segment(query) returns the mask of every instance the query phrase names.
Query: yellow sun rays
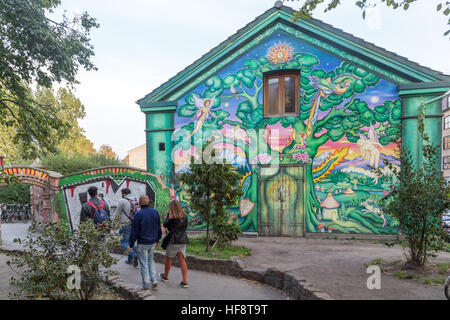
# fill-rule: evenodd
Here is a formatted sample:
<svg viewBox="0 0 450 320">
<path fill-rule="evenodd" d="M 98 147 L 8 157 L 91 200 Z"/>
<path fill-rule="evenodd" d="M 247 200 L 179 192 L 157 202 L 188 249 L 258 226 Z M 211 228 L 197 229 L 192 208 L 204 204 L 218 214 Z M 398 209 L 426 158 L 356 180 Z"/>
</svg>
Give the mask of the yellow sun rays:
<svg viewBox="0 0 450 320">
<path fill-rule="evenodd" d="M 283 43 L 279 42 L 278 44 L 273 44 L 275 45 L 270 48 L 269 47 L 269 52 L 266 57 L 272 64 L 276 64 L 288 62 L 288 61 L 292 60 L 293 56 L 294 50 L 288 43 Z"/>
</svg>

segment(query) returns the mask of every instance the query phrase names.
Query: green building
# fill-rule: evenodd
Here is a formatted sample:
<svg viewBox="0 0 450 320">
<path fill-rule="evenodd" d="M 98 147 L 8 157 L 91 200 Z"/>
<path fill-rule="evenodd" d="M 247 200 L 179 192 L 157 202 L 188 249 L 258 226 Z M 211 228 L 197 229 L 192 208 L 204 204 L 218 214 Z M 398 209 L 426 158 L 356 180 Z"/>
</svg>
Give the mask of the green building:
<svg viewBox="0 0 450 320">
<path fill-rule="evenodd" d="M 191 156 L 199 152 L 204 142 L 211 141 L 218 157 L 232 163 L 234 170 L 241 175 L 241 186 L 244 193 L 236 207 L 230 209 L 230 219 L 237 219 L 243 231 L 257 232 L 261 235 L 304 236 L 308 233 L 326 232 L 330 233 L 392 235 L 398 232 L 398 222 L 379 209 L 378 201 L 392 189 L 386 177 L 391 174 L 384 161 L 400 166 L 397 150 L 400 139 L 403 147 L 412 152 L 416 161 L 420 164 L 422 142 L 417 131 L 417 109 L 420 103 L 440 96 L 450 89 L 450 76 L 427 68 L 317 20 L 311 19 L 294 23 L 292 19 L 293 9 L 283 6 L 270 9 L 137 102 L 146 118 L 146 139 L 147 171 L 160 177 L 184 205 L 189 204 L 189 195 L 173 181 L 175 175 L 188 169 Z M 426 107 L 426 131 L 436 145 L 442 143 L 442 101 L 438 99 Z M 191 229 L 203 229 L 202 221 L 187 207 Z M 382 169 L 383 175 L 374 174 L 372 167 Z"/>
</svg>

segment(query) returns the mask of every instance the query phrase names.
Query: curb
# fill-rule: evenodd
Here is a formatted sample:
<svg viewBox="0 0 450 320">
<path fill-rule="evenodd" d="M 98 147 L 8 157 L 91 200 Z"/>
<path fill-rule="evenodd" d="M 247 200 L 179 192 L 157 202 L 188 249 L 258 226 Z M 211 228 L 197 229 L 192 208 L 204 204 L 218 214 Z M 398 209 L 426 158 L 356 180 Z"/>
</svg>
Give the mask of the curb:
<svg viewBox="0 0 450 320">
<path fill-rule="evenodd" d="M 333 300 L 329 295 L 317 289 L 311 284 L 307 282 L 305 278 L 292 274 L 286 271 L 281 271 L 276 268 L 272 267 L 265 270 L 247 269 L 242 260 L 236 257 L 232 257 L 229 259 L 220 259 L 200 257 L 191 255 L 186 255 L 186 260 L 189 269 L 208 272 L 256 281 L 269 285 L 280 290 L 293 300 Z M 155 251 L 155 262 L 164 263 L 165 257 L 164 253 Z M 172 265 L 179 267 L 179 260 L 174 258 Z"/>
<path fill-rule="evenodd" d="M 246 269 L 243 261 L 236 257 L 232 257 L 229 259 L 220 259 L 200 257 L 190 255 L 186 255 L 186 260 L 189 269 L 225 275 L 260 282 L 281 290 L 286 295 L 293 300 L 334 300 L 327 294 L 322 292 L 306 281 L 306 279 L 300 276 L 292 274 L 286 271 L 281 271 L 276 268 L 272 267 L 265 270 L 250 269 Z M 133 300 L 157 300 L 157 297 L 153 296 L 151 290 L 144 290 L 138 285 L 127 283 L 119 278 L 119 276 L 115 275 L 107 278 L 106 283 L 110 285 L 122 296 L 126 299 Z M 164 253 L 156 251 L 154 256 L 155 262 L 164 263 L 165 257 Z M 0 250 L 18 253 L 23 253 L 22 249 L 11 249 L 0 246 Z M 176 257 L 172 264 L 177 267 L 181 265 Z"/>
</svg>

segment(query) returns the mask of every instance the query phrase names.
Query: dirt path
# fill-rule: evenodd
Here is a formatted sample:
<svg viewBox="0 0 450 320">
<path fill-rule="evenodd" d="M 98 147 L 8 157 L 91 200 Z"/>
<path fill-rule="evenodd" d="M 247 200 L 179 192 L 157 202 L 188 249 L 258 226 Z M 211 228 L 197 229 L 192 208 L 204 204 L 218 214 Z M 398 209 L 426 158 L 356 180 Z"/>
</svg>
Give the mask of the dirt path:
<svg viewBox="0 0 450 320">
<path fill-rule="evenodd" d="M 391 275 L 381 274 L 381 289 L 368 290 L 367 285 L 367 278 L 371 275 L 366 272 L 365 265 L 378 258 L 390 261 L 404 259 L 403 251 L 399 245 L 390 248 L 382 244 L 365 241 L 308 239 L 304 238 L 276 238 L 260 237 L 258 238 L 242 238 L 235 244 L 244 245 L 252 249 L 252 255 L 243 259 L 246 267 L 258 269 L 266 269 L 270 267 L 275 267 L 283 271 L 288 271 L 302 276 L 315 287 L 321 291 L 327 293 L 334 299 L 361 299 L 365 300 L 378 299 L 390 300 L 403 299 L 445 299 L 443 286 L 435 286 L 427 285 L 411 280 L 400 280 Z M 450 261 L 450 253 L 441 253 L 436 260 L 443 261 Z"/>
</svg>

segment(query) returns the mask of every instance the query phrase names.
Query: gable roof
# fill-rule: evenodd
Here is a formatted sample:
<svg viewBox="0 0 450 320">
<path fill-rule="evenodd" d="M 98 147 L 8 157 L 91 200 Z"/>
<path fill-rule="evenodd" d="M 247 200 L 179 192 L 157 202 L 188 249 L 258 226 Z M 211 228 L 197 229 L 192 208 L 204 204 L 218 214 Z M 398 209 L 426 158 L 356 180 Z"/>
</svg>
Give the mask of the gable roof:
<svg viewBox="0 0 450 320">
<path fill-rule="evenodd" d="M 161 102 L 165 102 L 164 106 L 172 105 L 174 100 L 179 97 L 178 92 L 191 82 L 220 62 L 232 53 L 244 48 L 247 44 L 272 26 L 277 24 L 282 25 L 288 30 L 299 31 L 303 37 L 318 40 L 327 46 L 320 49 L 338 57 L 343 60 L 372 72 L 384 78 L 390 76 L 389 80 L 406 88 L 422 87 L 426 83 L 425 87 L 430 87 L 430 83 L 435 83 L 440 87 L 450 87 L 450 76 L 443 73 L 421 65 L 387 50 L 316 19 L 303 19 L 296 23 L 292 22 L 291 17 L 295 11 L 291 7 L 283 6 L 279 8 L 273 7 L 239 30 L 233 35 L 208 52 L 147 95 L 135 103 L 143 107 L 161 106 Z"/>
</svg>

